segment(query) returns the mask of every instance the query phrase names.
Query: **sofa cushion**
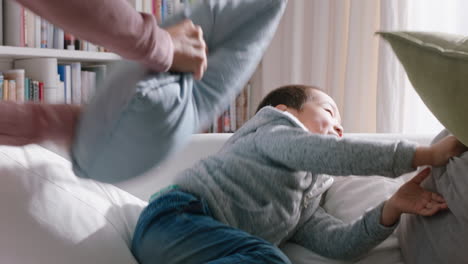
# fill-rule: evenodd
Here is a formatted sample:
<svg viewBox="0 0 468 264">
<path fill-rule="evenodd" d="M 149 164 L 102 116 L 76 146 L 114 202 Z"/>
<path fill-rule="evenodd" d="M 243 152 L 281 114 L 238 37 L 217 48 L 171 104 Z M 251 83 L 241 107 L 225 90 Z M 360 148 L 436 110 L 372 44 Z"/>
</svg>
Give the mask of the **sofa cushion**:
<svg viewBox="0 0 468 264">
<path fill-rule="evenodd" d="M 467 101 L 468 95 L 468 38 L 464 36 L 440 33 L 408 32 L 379 32 L 380 35 L 389 42 L 395 53 L 405 69 L 409 79 L 413 86 L 424 102 L 440 122 L 460 140 L 466 145 L 468 145 L 468 105 Z"/>
</svg>

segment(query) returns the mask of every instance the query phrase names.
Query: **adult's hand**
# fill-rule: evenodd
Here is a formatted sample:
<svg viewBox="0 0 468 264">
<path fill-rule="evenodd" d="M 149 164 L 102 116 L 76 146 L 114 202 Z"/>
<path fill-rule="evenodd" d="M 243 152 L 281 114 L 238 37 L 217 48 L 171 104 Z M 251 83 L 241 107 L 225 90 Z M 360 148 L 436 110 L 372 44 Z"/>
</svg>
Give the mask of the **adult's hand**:
<svg viewBox="0 0 468 264">
<path fill-rule="evenodd" d="M 170 70 L 180 72 L 189 72 L 193 73 L 195 79 L 200 80 L 207 68 L 207 51 L 206 44 L 203 38 L 203 32 L 200 26 L 194 25 L 191 20 L 187 19 L 179 23 L 166 29 L 172 39 L 174 50 L 173 62 Z"/>
</svg>

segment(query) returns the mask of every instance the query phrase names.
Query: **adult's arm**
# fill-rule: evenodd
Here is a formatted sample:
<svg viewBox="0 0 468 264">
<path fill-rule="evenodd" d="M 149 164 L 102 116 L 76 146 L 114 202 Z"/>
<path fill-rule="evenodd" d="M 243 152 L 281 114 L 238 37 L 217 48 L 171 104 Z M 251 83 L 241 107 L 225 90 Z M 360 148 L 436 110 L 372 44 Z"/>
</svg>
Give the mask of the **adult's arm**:
<svg viewBox="0 0 468 264">
<path fill-rule="evenodd" d="M 75 128 L 81 111 L 81 107 L 77 105 L 61 104 L 21 103 L 12 102 L 8 101 L 0 102 L 0 138 L 0 145 L 8 145 L 19 146 L 41 142 L 45 140 L 50 140 L 60 144 L 68 148 L 71 144 L 75 132 Z"/>
<path fill-rule="evenodd" d="M 171 67 L 173 61 L 174 49 L 171 37 L 168 32 L 158 27 L 156 19 L 153 15 L 138 12 L 125 0 L 17 0 L 18 2 L 45 19 L 80 38 L 104 47 L 128 59 L 139 61 L 157 72 L 166 71 Z"/>
</svg>

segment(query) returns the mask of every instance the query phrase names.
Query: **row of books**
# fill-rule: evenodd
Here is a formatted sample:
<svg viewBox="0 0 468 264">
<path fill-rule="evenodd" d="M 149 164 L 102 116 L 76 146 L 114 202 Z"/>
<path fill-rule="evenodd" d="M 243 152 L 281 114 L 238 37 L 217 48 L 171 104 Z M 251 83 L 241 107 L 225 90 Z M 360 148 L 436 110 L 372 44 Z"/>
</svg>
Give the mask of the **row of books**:
<svg viewBox="0 0 468 264">
<path fill-rule="evenodd" d="M 227 109 L 219 116 L 215 118 L 211 126 L 204 132 L 207 133 L 230 133 L 234 132 L 242 126 L 246 122 L 250 119 L 251 105 L 251 86 L 249 82 L 244 89 L 231 103 Z"/>
<path fill-rule="evenodd" d="M 0 45 L 23 47 L 80 50 L 98 52 L 96 51 L 105 52 L 105 48 L 93 44 L 87 41 L 77 39 L 71 34 L 45 20 L 21 5 L 14 0 L 0 0 L 0 31 L 2 31 L 0 35 Z M 128 0 L 131 5 L 138 11 L 148 13 L 155 15 L 159 23 L 163 23 L 165 19 L 173 14 L 182 10 L 197 0 Z"/>
<path fill-rule="evenodd" d="M 1 100 L 7 100 L 19 102 L 25 102 L 29 101 L 51 103 L 86 104 L 94 94 L 98 83 L 104 79 L 107 71 L 107 65 L 83 65 L 80 63 L 72 63 L 58 64 L 57 58 L 34 58 L 14 60 L 13 64 L 15 69 L 7 70 L 0 74 L 1 89 L 0 96 Z"/>
<path fill-rule="evenodd" d="M 83 65 L 80 63 L 63 63 L 59 64 L 56 58 L 32 58 L 30 59 L 18 59 L 13 62 L 14 68 L 0 73 L 0 99 L 21 102 L 36 102 L 55 103 L 84 104 L 88 103 L 96 91 L 96 87 L 103 81 L 107 73 L 107 65 Z M 249 82 L 243 90 L 231 103 L 226 110 L 219 116 L 214 119 L 212 125 L 204 132 L 211 133 L 230 133 L 235 131 L 239 128 L 250 118 L 251 108 L 251 86 Z"/>
<path fill-rule="evenodd" d="M 6 100 L 23 102 L 28 101 L 39 102 L 43 102 L 44 98 L 44 83 L 24 77 L 24 69 L 17 69 L 15 70 L 10 70 L 0 74 L 0 100 Z"/>
<path fill-rule="evenodd" d="M 40 17 L 18 3 L 14 0 L 0 0 L 0 21 L 4 24 L 0 26 L 1 33 L 0 40 L 1 45 L 22 47 L 39 48 L 62 49 L 90 51 L 96 52 L 105 50 L 104 48 L 97 46 L 87 41 L 80 40 L 44 19 Z"/>
<path fill-rule="evenodd" d="M 164 22 L 166 18 L 170 16 L 179 11 L 183 10 L 186 5 L 192 4 L 197 0 L 128 0 L 135 9 L 140 12 L 149 13 L 155 15 L 157 19 L 159 24 Z"/>
</svg>

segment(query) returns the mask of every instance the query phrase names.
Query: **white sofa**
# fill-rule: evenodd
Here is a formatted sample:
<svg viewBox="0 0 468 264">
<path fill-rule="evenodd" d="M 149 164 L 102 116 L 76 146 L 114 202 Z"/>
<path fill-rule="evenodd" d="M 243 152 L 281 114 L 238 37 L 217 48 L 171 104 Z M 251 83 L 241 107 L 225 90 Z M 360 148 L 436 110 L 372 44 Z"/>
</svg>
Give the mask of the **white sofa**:
<svg viewBox="0 0 468 264">
<path fill-rule="evenodd" d="M 21 147 L 0 147 L 0 207 L 3 213 L 0 219 L 0 263 L 136 263 L 128 247 L 139 214 L 144 207 L 149 196 L 157 190 L 169 184 L 176 173 L 190 166 L 199 159 L 216 152 L 231 134 L 196 134 L 187 148 L 170 158 L 165 164 L 137 178 L 118 184 L 119 189 L 114 186 L 76 177 L 72 173 L 67 156 L 63 151 L 50 145 L 46 148 L 36 145 Z M 367 177 L 337 177 L 336 182 L 326 195 L 324 208 L 330 213 L 348 222 L 360 216 L 366 210 L 392 194 L 403 183 L 403 178 L 390 179 L 377 176 Z M 403 263 L 395 235 L 385 241 L 357 263 Z M 326 263 L 344 263 L 323 258 L 297 245 L 287 243 L 281 247 L 295 264 Z M 346 137 L 364 137 L 382 140 L 407 139 L 423 144 L 428 144 L 434 135 L 364 134 L 347 134 Z"/>
</svg>

